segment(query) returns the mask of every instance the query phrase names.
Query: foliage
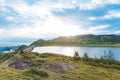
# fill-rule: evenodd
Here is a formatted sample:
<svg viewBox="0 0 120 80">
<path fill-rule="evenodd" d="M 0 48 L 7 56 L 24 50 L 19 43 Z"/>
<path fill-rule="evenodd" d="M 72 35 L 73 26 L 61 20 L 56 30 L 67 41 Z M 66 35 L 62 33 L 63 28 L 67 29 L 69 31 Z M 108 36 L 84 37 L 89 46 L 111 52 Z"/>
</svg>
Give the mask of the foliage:
<svg viewBox="0 0 120 80">
<path fill-rule="evenodd" d="M 27 52 L 23 54 L 22 53 L 22 57 L 28 59 L 34 59 L 38 57 L 37 55 L 36 57 L 36 55 L 32 53 Z"/>
<path fill-rule="evenodd" d="M 79 55 L 77 51 L 75 51 L 73 58 L 73 60 L 78 60 L 80 58 Z"/>
<path fill-rule="evenodd" d="M 35 45 L 34 44 L 37 46 L 42 46 L 46 41 L 42 39 L 39 39 L 39 40 L 32 43 L 31 45 Z"/>
<path fill-rule="evenodd" d="M 41 77 L 44 78 L 48 78 L 49 76 L 47 72 L 41 70 L 37 70 L 37 69 L 32 68 L 28 70 L 23 73 L 28 76 L 32 76 L 36 75 Z"/>
<path fill-rule="evenodd" d="M 120 62 L 115 60 L 107 59 L 100 59 L 90 58 L 88 57 L 86 61 L 84 58 L 85 57 L 80 57 L 80 59 L 74 61 L 69 57 L 61 55 L 49 53 L 40 54 L 34 53 L 27 53 L 23 54 L 19 54 L 23 60 L 24 59 L 26 58 L 26 61 L 28 57 L 23 57 L 26 56 L 38 56 L 36 57 L 29 57 L 30 60 L 32 60 L 33 66 L 32 66 L 28 68 L 23 70 L 15 69 L 3 66 L 2 68 L 0 65 L 0 73 L 3 73 L 1 74 L 0 75 L 0 80 L 120 80 Z M 48 70 L 48 66 L 49 67 L 53 66 L 55 62 L 61 62 L 69 64 L 75 67 L 76 68 L 70 69 L 65 69 L 66 73 L 59 73 Z M 13 57 L 14 54 L 16 57 L 16 54 L 10 53 L 11 54 L 6 54 L 0 55 L 2 58 L 0 60 L 7 57 L 4 56 L 8 56 Z M 109 62 L 109 65 L 106 65 L 106 62 Z M 81 58 L 82 60 L 82 61 L 80 60 Z M 64 65 L 68 66 L 65 64 L 64 64 Z M 10 57 L 9 60 L 11 59 Z M 52 69 L 54 69 L 53 67 Z"/>
<path fill-rule="evenodd" d="M 104 53 L 103 57 L 102 55 L 101 58 L 106 59 L 114 60 L 115 58 L 113 53 L 111 52 L 113 51 L 109 51 L 109 53 Z"/>
<path fill-rule="evenodd" d="M 35 67 L 40 66 L 45 63 L 45 60 L 40 59 L 35 61 L 33 61 L 35 62 L 30 65 L 33 67 Z"/>
<path fill-rule="evenodd" d="M 28 47 L 29 46 L 23 45 L 19 47 L 16 51 L 18 53 L 23 54 L 24 52 L 22 51 Z"/>
<path fill-rule="evenodd" d="M 35 45 L 34 44 L 38 46 L 120 46 L 120 35 L 78 35 L 76 36 L 63 37 L 59 37 L 52 40 L 43 40 L 41 39 L 32 43 L 31 45 Z"/>
<path fill-rule="evenodd" d="M 88 61 L 89 57 L 87 53 L 84 53 L 83 58 L 84 60 Z"/>
</svg>

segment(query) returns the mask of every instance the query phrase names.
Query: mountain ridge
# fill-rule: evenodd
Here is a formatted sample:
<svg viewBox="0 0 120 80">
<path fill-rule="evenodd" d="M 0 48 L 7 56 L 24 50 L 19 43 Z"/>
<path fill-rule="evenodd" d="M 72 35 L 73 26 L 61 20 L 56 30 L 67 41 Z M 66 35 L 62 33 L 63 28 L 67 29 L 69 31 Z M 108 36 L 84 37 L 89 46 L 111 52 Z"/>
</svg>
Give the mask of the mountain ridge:
<svg viewBox="0 0 120 80">
<path fill-rule="evenodd" d="M 61 36 L 57 38 L 51 39 L 53 40 L 48 40 L 40 39 L 32 43 L 31 45 L 44 46 L 109 46 L 120 47 L 120 35 L 116 35 L 112 34 L 108 35 L 97 35 L 89 34 L 87 35 L 83 35 L 69 36 L 65 37 L 67 36 Z"/>
</svg>

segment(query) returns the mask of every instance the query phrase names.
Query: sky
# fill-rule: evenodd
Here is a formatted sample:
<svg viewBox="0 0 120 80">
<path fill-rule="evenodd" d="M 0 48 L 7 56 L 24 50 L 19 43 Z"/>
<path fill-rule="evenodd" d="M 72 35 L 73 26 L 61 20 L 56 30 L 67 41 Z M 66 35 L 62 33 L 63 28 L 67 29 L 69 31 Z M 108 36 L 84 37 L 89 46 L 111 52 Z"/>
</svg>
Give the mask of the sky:
<svg viewBox="0 0 120 80">
<path fill-rule="evenodd" d="M 0 0 L 0 46 L 13 45 L 29 44 L 34 41 L 38 39 L 50 39 L 55 38 L 59 36 L 70 36 L 86 34 L 94 34 L 98 35 L 103 34 L 120 34 L 120 0 Z"/>
</svg>

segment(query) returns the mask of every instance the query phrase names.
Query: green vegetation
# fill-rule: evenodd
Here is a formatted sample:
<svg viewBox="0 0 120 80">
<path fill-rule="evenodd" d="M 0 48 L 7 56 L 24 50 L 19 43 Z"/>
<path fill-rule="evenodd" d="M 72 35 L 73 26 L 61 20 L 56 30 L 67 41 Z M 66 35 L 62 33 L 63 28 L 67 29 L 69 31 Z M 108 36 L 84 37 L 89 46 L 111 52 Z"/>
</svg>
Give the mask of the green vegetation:
<svg viewBox="0 0 120 80">
<path fill-rule="evenodd" d="M 19 48 L 14 52 L 6 54 L 0 54 L 0 80 L 120 80 L 120 62 L 115 60 L 113 53 L 110 50 L 108 53 L 104 52 L 104 54 L 100 59 L 96 58 L 90 58 L 86 52 L 83 56 L 84 57 L 79 57 L 79 55 L 77 51 L 75 51 L 74 57 L 70 57 L 56 54 L 48 53 L 41 54 L 35 53 L 30 52 L 33 48 L 35 46 L 120 46 L 120 35 L 77 35 L 79 36 L 61 37 L 51 40 L 45 40 L 39 39 L 41 40 L 36 41 L 29 46 L 26 46 L 24 45 Z M 30 47 L 33 45 L 35 45 L 32 47 Z"/>
<path fill-rule="evenodd" d="M 16 51 L 18 53 L 19 53 L 23 54 L 23 50 L 29 47 L 25 45 L 23 45 L 19 47 Z"/>
<path fill-rule="evenodd" d="M 73 60 L 79 60 L 80 57 L 79 56 L 78 52 L 76 50 L 75 53 L 73 57 Z"/>
<path fill-rule="evenodd" d="M 114 46 L 112 47 L 117 46 L 117 47 L 120 46 L 120 35 L 77 35 L 79 36 L 75 36 L 63 37 L 59 37 L 55 39 L 51 40 L 43 40 L 41 39 L 32 43 L 31 45 L 36 44 L 34 45 L 41 46 Z"/>
<path fill-rule="evenodd" d="M 86 52 L 83 56 L 83 58 L 88 59 L 89 57 L 87 53 Z"/>
<path fill-rule="evenodd" d="M 41 77 L 42 78 L 48 78 L 49 76 L 47 72 L 36 69 L 32 68 L 24 72 L 24 75 L 31 76 L 36 75 Z"/>
<path fill-rule="evenodd" d="M 111 51 L 110 54 L 102 55 L 108 57 L 103 57 L 100 59 L 89 58 L 89 57 L 86 52 L 84 56 L 85 57 L 78 57 L 78 53 L 76 52 L 73 58 L 61 55 L 49 53 L 40 54 L 36 53 L 24 53 L 22 54 L 14 52 L 15 53 L 4 54 L 0 55 L 0 62 L 1 60 L 0 67 L 0 80 L 120 80 L 120 62 L 113 59 L 113 54 L 111 57 Z M 3 65 L 6 63 L 8 65 Z M 5 62 L 8 61 L 7 63 Z M 12 62 L 9 62 L 10 61 Z"/>
<path fill-rule="evenodd" d="M 106 59 L 115 60 L 114 54 L 110 51 L 109 52 L 109 53 L 104 52 L 104 55 L 100 57 Z"/>
</svg>

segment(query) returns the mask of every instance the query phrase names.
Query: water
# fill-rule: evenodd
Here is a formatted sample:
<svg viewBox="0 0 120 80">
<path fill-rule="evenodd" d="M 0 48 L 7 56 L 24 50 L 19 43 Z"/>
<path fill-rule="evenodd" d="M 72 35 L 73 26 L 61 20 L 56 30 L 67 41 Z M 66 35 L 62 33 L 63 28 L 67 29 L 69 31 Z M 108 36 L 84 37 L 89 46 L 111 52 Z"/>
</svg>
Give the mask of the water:
<svg viewBox="0 0 120 80">
<path fill-rule="evenodd" d="M 73 56 L 75 51 L 78 51 L 79 55 L 79 56 L 83 56 L 84 54 L 85 53 L 86 53 L 90 56 L 88 57 L 95 58 L 95 57 L 99 58 L 105 54 L 103 53 L 109 53 L 110 50 L 114 55 L 115 59 L 120 61 L 120 47 L 68 47 L 54 46 L 48 46 L 46 47 L 38 47 L 34 48 L 32 52 L 44 53 L 48 52 L 46 53 L 53 53 L 60 54 L 68 56 Z"/>
<path fill-rule="evenodd" d="M 20 47 L 18 46 L 8 46 L 4 47 L 0 47 L 0 54 L 6 53 L 13 52 Z"/>
</svg>

